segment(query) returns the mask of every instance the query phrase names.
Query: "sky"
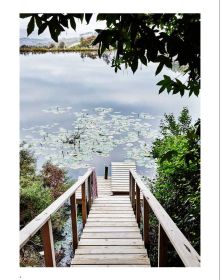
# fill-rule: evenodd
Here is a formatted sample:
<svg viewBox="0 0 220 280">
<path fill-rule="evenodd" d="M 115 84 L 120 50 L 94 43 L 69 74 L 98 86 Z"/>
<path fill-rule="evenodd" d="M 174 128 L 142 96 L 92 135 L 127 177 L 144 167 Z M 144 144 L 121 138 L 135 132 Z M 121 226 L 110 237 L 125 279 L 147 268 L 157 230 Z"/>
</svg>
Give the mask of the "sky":
<svg viewBox="0 0 220 280">
<path fill-rule="evenodd" d="M 100 21 L 96 22 L 96 14 L 94 14 L 91 19 L 89 24 L 87 25 L 84 19 L 83 23 L 78 19 L 76 19 L 76 31 L 75 31 L 71 28 L 67 29 L 63 32 L 62 32 L 60 36 L 61 38 L 65 38 L 78 37 L 80 34 L 88 32 L 92 32 L 96 30 L 94 29 L 104 29 L 105 27 L 106 26 L 104 21 Z M 27 37 L 26 29 L 27 27 L 28 21 L 29 23 L 30 18 L 23 18 L 25 19 L 20 19 L 20 37 Z M 51 38 L 49 33 L 48 28 L 39 36 L 38 35 L 36 29 L 34 30 L 32 34 L 29 35 L 30 38 Z"/>
</svg>

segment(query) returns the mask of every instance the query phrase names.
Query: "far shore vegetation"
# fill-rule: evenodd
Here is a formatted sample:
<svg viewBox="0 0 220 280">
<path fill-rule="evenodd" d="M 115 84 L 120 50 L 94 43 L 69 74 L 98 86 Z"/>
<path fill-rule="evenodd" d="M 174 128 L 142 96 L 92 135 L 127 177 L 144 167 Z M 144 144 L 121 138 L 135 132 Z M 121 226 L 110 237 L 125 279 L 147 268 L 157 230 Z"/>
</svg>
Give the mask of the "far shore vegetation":
<svg viewBox="0 0 220 280">
<path fill-rule="evenodd" d="M 42 45 L 40 46 L 36 45 L 30 46 L 32 45 L 21 45 L 20 48 L 20 52 L 21 54 L 28 53 L 44 53 L 49 52 L 53 53 L 62 52 L 88 52 L 86 51 L 93 52 L 97 52 L 98 50 L 98 46 L 92 46 L 92 43 L 96 37 L 97 36 L 91 36 L 84 38 L 80 38 L 80 41 L 76 43 L 73 45 L 67 45 L 64 41 L 60 40 L 58 44 L 52 43 L 48 45 Z"/>
</svg>

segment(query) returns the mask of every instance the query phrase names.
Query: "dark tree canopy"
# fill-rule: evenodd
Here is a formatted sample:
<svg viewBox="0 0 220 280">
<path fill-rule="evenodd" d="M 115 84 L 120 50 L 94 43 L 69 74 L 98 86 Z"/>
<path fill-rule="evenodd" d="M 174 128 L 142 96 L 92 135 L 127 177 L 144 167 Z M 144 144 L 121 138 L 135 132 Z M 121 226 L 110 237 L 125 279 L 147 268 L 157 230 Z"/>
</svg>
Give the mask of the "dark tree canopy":
<svg viewBox="0 0 220 280">
<path fill-rule="evenodd" d="M 146 65 L 150 62 L 158 64 L 156 75 L 160 73 L 165 65 L 168 68 L 172 69 L 173 64 L 177 64 L 182 73 L 186 76 L 186 82 L 181 82 L 178 78 L 172 79 L 168 75 L 164 75 L 162 80 L 156 84 L 160 86 L 159 94 L 165 90 L 169 93 L 184 95 L 185 91 L 188 91 L 190 97 L 193 93 L 198 97 L 200 89 L 200 14 L 98 14 L 96 20 L 106 22 L 106 28 L 103 30 L 96 30 L 98 34 L 92 45 L 99 45 L 98 53 L 100 57 L 107 50 L 115 49 L 116 53 L 112 61 L 112 66 L 116 70 L 121 69 L 121 64 L 132 69 L 133 73 L 137 70 L 139 62 Z M 58 38 L 62 31 L 70 27 L 76 30 L 76 19 L 85 20 L 88 25 L 93 14 L 20 14 L 21 18 L 31 17 L 27 29 L 27 35 L 31 34 L 36 26 L 39 34 L 43 33 L 49 27 L 50 34 L 54 41 L 58 42 Z"/>
</svg>

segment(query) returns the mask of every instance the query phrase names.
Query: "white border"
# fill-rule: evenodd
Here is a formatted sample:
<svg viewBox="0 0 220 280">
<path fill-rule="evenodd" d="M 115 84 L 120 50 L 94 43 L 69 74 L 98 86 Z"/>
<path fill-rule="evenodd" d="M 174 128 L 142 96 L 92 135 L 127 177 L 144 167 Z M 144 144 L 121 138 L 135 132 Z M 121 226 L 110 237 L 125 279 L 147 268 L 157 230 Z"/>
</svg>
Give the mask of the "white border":
<svg viewBox="0 0 220 280">
<path fill-rule="evenodd" d="M 20 275 L 22 279 L 39 279 L 39 277 L 51 277 L 51 279 L 69 279 L 73 277 L 102 279 L 120 278 L 135 279 L 142 277 L 150 279 L 177 279 L 195 279 L 212 277 L 212 279 L 218 279 L 219 256 L 219 180 L 219 101 L 219 21 L 219 5 L 218 0 L 207 1 L 191 0 L 180 1 L 160 0 L 145 0 L 133 1 L 133 5 L 125 1 L 114 0 L 107 2 L 94 0 L 80 1 L 76 3 L 72 0 L 59 2 L 41 0 L 35 1 L 25 0 L 11 1 L 1 4 L 1 29 L 1 86 L 1 127 L 1 164 L 0 168 L 1 172 L 1 248 L 0 261 L 2 278 L 18 279 Z M 114 268 L 78 269 L 60 268 L 54 269 L 18 268 L 18 161 L 19 127 L 19 56 L 18 52 L 19 20 L 18 16 L 19 12 L 134 12 L 187 12 L 191 13 L 198 12 L 202 14 L 202 90 L 201 105 L 202 127 L 202 268 L 197 268 L 147 269 L 131 268 L 121 269 Z"/>
</svg>

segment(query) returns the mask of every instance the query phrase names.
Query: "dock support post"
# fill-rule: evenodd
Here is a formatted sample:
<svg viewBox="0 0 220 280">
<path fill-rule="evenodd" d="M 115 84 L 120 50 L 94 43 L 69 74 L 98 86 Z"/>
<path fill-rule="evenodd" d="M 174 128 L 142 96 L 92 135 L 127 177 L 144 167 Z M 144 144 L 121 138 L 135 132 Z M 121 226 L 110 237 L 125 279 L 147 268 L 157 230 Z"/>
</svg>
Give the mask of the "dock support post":
<svg viewBox="0 0 220 280">
<path fill-rule="evenodd" d="M 131 198 L 132 198 L 131 202 L 134 212 L 135 210 L 135 180 L 132 175 L 131 186 Z"/>
<path fill-rule="evenodd" d="M 77 248 L 78 244 L 78 239 L 77 222 L 77 215 L 76 200 L 75 193 L 70 197 L 71 211 L 72 228 L 73 245 L 73 249 L 75 250 Z"/>
<path fill-rule="evenodd" d="M 108 177 L 108 166 L 105 166 L 105 174 L 104 179 L 106 179 L 107 181 Z"/>
<path fill-rule="evenodd" d="M 82 217 L 83 227 L 85 226 L 87 219 L 87 204 L 86 193 L 85 182 L 84 182 L 81 187 L 82 197 Z"/>
<path fill-rule="evenodd" d="M 129 172 L 129 193 L 130 201 L 132 201 L 132 190 L 131 192 L 132 188 L 132 175 L 130 171 Z"/>
<path fill-rule="evenodd" d="M 89 176 L 87 180 L 88 192 L 88 211 L 89 213 L 92 203 L 92 193 L 91 180 L 91 176 Z"/>
<path fill-rule="evenodd" d="M 140 189 L 138 185 L 136 183 L 136 218 L 138 225 L 139 227 L 140 225 Z"/>
<path fill-rule="evenodd" d="M 159 224 L 158 235 L 158 267 L 165 267 L 167 264 L 167 249 L 168 239 L 166 234 L 161 224 Z"/>
<path fill-rule="evenodd" d="M 45 265 L 47 267 L 56 267 L 55 255 L 54 246 L 53 236 L 52 229 L 52 224 L 50 218 L 43 226 L 41 229 L 41 234 L 43 242 L 44 253 Z"/>
<path fill-rule="evenodd" d="M 143 239 L 145 247 L 146 248 L 148 247 L 149 243 L 149 205 L 146 198 L 143 195 Z"/>
</svg>

